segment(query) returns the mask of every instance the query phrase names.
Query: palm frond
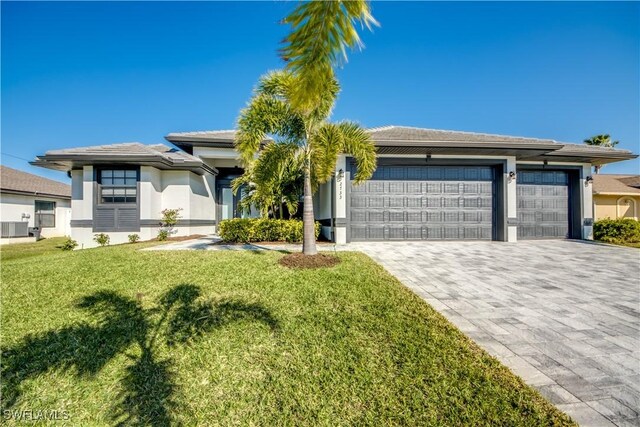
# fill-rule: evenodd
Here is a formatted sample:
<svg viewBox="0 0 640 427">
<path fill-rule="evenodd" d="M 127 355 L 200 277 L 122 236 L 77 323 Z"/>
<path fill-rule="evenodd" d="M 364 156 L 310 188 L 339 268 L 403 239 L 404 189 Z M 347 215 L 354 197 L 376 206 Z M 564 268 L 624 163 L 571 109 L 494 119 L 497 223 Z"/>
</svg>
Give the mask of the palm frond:
<svg viewBox="0 0 640 427">
<path fill-rule="evenodd" d="M 311 166 L 312 176 L 314 183 L 324 183 L 330 178 L 334 171 L 338 155 L 344 146 L 344 134 L 338 125 L 329 123 L 325 123 L 311 136 L 309 145 L 311 152 Z"/>
<path fill-rule="evenodd" d="M 613 147 L 617 145 L 620 141 L 612 141 L 609 134 L 600 134 L 584 140 L 583 142 L 588 145 L 596 146 L 609 147 Z"/>
<path fill-rule="evenodd" d="M 343 145 L 341 148 L 344 153 L 349 154 L 354 157 L 357 167 L 357 171 L 353 179 L 354 183 L 358 184 L 370 178 L 376 169 L 377 163 L 376 150 L 372 139 L 365 129 L 355 122 L 344 121 L 336 125 L 340 130 L 343 136 Z"/>
<path fill-rule="evenodd" d="M 289 106 L 284 102 L 276 98 L 264 95 L 256 95 L 250 101 L 247 107 L 242 110 L 239 117 L 237 126 L 238 130 L 235 139 L 235 146 L 245 163 L 249 163 L 268 134 L 277 133 L 281 128 L 286 127 L 286 123 L 291 120 L 291 114 Z"/>
<path fill-rule="evenodd" d="M 318 104 L 318 100 L 330 85 L 330 81 L 334 78 L 333 67 L 347 60 L 347 50 L 356 47 L 361 49 L 363 45 L 356 28 L 358 22 L 369 29 L 378 24 L 372 14 L 369 2 L 364 0 L 313 1 L 300 3 L 283 21 L 292 27 L 291 33 L 284 39 L 284 46 L 280 52 L 281 56 L 287 63 L 287 68 L 300 77 L 300 81 L 291 96 L 293 106 L 302 111 L 310 110 Z"/>
</svg>

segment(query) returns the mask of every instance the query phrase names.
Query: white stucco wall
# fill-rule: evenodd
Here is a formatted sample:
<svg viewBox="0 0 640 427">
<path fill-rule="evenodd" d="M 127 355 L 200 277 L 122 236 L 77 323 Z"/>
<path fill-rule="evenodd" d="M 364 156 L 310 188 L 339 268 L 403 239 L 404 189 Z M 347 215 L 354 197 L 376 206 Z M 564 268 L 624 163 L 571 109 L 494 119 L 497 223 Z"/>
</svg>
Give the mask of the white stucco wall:
<svg viewBox="0 0 640 427">
<path fill-rule="evenodd" d="M 593 184 L 586 181 L 586 177 L 591 176 L 592 164 L 582 164 L 582 176 L 580 186 L 582 193 L 582 205 L 583 217 L 582 238 L 586 240 L 593 240 L 593 226 L 592 224 L 594 220 L 593 203 Z M 588 222 L 592 225 L 587 225 Z"/>
<path fill-rule="evenodd" d="M 139 185 L 140 189 L 140 219 L 159 219 L 162 208 L 162 172 L 156 168 L 147 166 L 142 166 L 140 170 L 140 181 Z"/>
<path fill-rule="evenodd" d="M 140 171 L 139 191 L 141 228 L 137 232 L 106 232 L 110 237 L 110 244 L 128 243 L 128 234 L 138 234 L 141 240 L 150 240 L 157 237 L 163 209 L 181 209 L 180 214 L 182 223 L 175 227 L 173 236 L 182 236 L 196 234 L 212 234 L 216 226 L 199 224 L 196 220 L 214 220 L 216 216 L 214 193 L 215 185 L 215 177 L 210 175 L 201 176 L 188 171 L 165 171 L 149 166 L 141 166 Z M 82 224 L 71 229 L 71 235 L 79 244 L 81 249 L 98 246 L 93 240 L 96 233 L 91 226 L 94 199 L 93 194 L 93 167 L 86 167 L 82 170 L 72 171 L 72 188 L 73 220 L 85 220 Z M 183 225 L 186 220 L 188 225 Z"/>
<path fill-rule="evenodd" d="M 35 200 L 55 202 L 55 227 L 46 227 L 41 229 L 41 237 L 57 237 L 70 235 L 71 205 L 71 201 L 67 199 L 61 199 L 53 197 L 0 193 L 0 220 L 12 222 L 17 221 L 24 221 L 28 223 L 28 227 L 34 227 L 35 221 Z M 23 218 L 23 214 L 28 215 L 30 218 Z"/>
</svg>

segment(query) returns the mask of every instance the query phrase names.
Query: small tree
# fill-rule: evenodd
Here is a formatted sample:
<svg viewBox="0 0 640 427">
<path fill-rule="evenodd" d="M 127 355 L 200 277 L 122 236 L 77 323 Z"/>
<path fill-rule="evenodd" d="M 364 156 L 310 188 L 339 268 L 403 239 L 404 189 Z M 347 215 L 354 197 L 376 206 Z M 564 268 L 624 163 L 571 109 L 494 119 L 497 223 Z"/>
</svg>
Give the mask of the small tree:
<svg viewBox="0 0 640 427">
<path fill-rule="evenodd" d="M 257 209 L 264 218 L 270 217 L 284 219 L 285 206 L 290 219 L 297 211 L 303 191 L 303 175 L 299 157 L 290 156 L 291 148 L 284 144 L 278 144 L 271 142 L 264 147 L 259 158 L 254 161 L 245 171 L 243 175 L 231 182 L 234 193 L 241 192 L 241 198 L 238 204 L 239 209 L 243 212 L 250 213 L 253 208 Z"/>
<path fill-rule="evenodd" d="M 170 235 L 175 233 L 174 227 L 177 225 L 178 221 L 181 217 L 180 212 L 183 208 L 178 208 L 176 209 L 165 209 L 161 212 L 163 216 L 160 225 L 160 229 L 157 236 L 158 240 L 166 240 Z"/>
<path fill-rule="evenodd" d="M 619 140 L 612 141 L 609 134 L 599 134 L 601 135 L 596 135 L 584 140 L 584 143 L 588 145 L 604 147 L 612 148 L 619 144 Z M 603 165 L 595 165 L 594 168 L 596 174 L 598 174 Z"/>
</svg>

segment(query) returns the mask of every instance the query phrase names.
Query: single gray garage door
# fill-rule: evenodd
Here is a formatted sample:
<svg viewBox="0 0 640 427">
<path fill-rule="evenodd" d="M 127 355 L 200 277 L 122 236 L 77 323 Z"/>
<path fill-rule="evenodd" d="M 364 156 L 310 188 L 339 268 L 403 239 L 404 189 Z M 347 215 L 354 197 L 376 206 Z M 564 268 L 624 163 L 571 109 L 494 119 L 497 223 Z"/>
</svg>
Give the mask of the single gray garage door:
<svg viewBox="0 0 640 427">
<path fill-rule="evenodd" d="M 519 171 L 517 177 L 518 239 L 569 238 L 569 190 L 568 173 L 561 171 Z"/>
<path fill-rule="evenodd" d="M 349 201 L 350 237 L 352 241 L 377 240 L 464 240 L 491 240 L 493 236 L 493 194 L 494 169 L 490 167 L 448 166 L 379 166 L 371 179 L 360 185 L 351 187 Z"/>
</svg>

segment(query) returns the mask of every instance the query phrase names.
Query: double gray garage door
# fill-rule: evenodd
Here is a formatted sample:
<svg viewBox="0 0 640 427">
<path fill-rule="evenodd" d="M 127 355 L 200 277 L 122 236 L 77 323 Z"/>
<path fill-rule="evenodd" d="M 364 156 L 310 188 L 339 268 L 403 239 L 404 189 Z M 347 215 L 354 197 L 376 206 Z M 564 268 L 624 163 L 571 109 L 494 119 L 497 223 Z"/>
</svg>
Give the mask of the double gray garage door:
<svg viewBox="0 0 640 427">
<path fill-rule="evenodd" d="M 360 185 L 350 187 L 349 207 L 350 237 L 352 241 L 379 240 L 490 240 L 495 238 L 496 204 L 495 168 L 488 166 L 379 166 L 371 179 Z M 521 239 L 566 237 L 568 232 L 568 185 L 566 173 L 549 171 L 528 171 L 519 173 L 517 189 L 518 199 L 518 235 Z"/>
<path fill-rule="evenodd" d="M 447 166 L 379 166 L 371 179 L 360 185 L 351 187 L 350 200 L 350 220 L 351 240 L 459 240 L 491 240 L 493 236 L 494 172 L 493 167 Z"/>
</svg>

